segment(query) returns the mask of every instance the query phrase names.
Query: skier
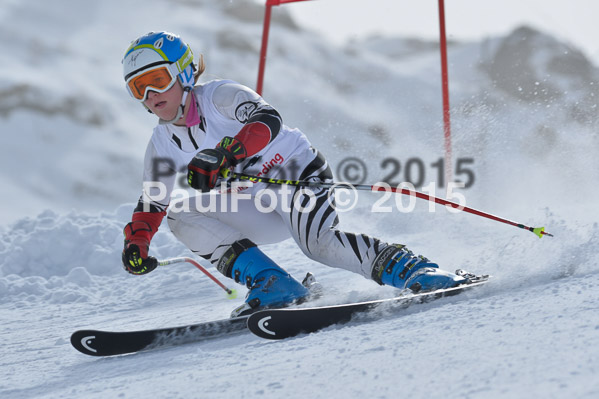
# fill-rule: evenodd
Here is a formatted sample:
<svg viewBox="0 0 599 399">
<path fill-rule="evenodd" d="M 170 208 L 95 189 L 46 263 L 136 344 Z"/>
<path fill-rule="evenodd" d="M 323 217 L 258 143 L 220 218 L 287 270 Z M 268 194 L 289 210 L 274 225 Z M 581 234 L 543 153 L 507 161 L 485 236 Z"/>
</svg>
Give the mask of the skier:
<svg viewBox="0 0 599 399">
<path fill-rule="evenodd" d="M 190 47 L 177 35 L 167 32 L 151 32 L 132 41 L 123 58 L 124 77 L 129 94 L 160 119 L 147 146 L 144 164 L 144 189 L 130 222 L 124 227 L 125 241 L 122 259 L 124 267 L 129 273 L 141 276 L 157 268 L 157 260 L 148 254 L 150 243 L 170 207 L 167 219 L 172 233 L 193 252 L 212 263 L 223 275 L 249 287 L 244 305 L 232 312 L 232 317 L 250 313 L 264 307 L 278 307 L 306 299 L 309 295 L 308 283 L 302 284 L 261 251 L 259 245 L 279 242 L 291 237 L 308 257 L 329 266 L 356 272 L 378 283 L 415 291 L 422 291 L 455 286 L 467 282 L 467 277 L 444 271 L 424 257 L 415 255 L 403 245 L 388 243 L 367 235 L 344 232 L 337 229 L 338 219 L 334 206 L 334 193 L 314 188 L 293 188 L 290 196 L 282 187 L 275 189 L 263 183 L 241 190 L 242 196 L 225 189 L 215 195 L 214 189 L 222 180 L 222 171 L 227 169 L 265 177 L 332 182 L 332 172 L 324 156 L 313 147 L 302 132 L 284 125 L 279 113 L 260 96 L 249 88 L 230 80 L 215 80 L 195 85 L 206 67 L 202 56 L 195 61 Z M 189 185 L 200 192 L 188 199 L 187 206 L 180 207 L 169 203 L 176 181 L 176 172 L 186 171 Z M 269 188 L 273 194 L 258 196 Z"/>
</svg>

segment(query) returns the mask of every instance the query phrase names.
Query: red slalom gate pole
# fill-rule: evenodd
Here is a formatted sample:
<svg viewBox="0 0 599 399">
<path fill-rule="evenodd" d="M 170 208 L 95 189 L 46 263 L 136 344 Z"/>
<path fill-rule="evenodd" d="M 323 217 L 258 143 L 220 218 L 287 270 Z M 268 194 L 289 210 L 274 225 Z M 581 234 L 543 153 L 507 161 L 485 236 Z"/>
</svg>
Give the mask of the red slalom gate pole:
<svg viewBox="0 0 599 399">
<path fill-rule="evenodd" d="M 262 41 L 260 53 L 259 68 L 256 88 L 256 92 L 260 95 L 262 95 L 263 90 L 265 67 L 266 63 L 268 42 L 270 26 L 272 11 L 272 7 L 287 3 L 297 2 L 304 1 L 310 1 L 308 0 L 267 0 L 265 6 L 265 15 L 263 24 L 263 28 Z"/>
<path fill-rule="evenodd" d="M 445 16 L 444 0 L 438 0 L 439 17 L 440 37 L 441 74 L 442 86 L 443 112 L 444 134 L 445 156 L 445 182 L 447 186 L 453 179 L 452 158 L 451 133 L 450 112 L 448 74 L 447 47 L 446 35 Z"/>
<path fill-rule="evenodd" d="M 267 1 L 265 7 L 265 14 L 263 28 L 262 41 L 260 55 L 258 76 L 256 92 L 260 95 L 262 95 L 263 87 L 264 75 L 268 42 L 269 31 L 270 25 L 272 5 L 270 1 Z"/>
</svg>

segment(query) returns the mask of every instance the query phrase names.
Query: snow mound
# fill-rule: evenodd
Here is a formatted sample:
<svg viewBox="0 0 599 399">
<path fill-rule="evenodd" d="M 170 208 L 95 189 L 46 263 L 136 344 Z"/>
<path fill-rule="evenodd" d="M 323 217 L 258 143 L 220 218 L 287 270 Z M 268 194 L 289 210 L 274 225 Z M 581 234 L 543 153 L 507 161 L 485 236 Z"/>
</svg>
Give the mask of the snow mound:
<svg viewBox="0 0 599 399">
<path fill-rule="evenodd" d="M 16 299 L 36 300 L 45 300 L 55 303 L 63 303 L 83 301 L 105 295 L 108 291 L 116 292 L 108 286 L 116 281 L 128 286 L 137 279 L 129 280 L 121 265 L 121 253 L 123 245 L 123 227 L 129 220 L 134 205 L 128 204 L 120 207 L 113 213 L 105 213 L 94 215 L 75 212 L 60 214 L 48 210 L 33 218 L 24 218 L 3 229 L 0 251 L 0 298 L 9 297 Z M 159 257 L 165 256 L 179 256 L 185 252 L 185 248 L 172 237 L 167 227 L 163 227 L 156 235 L 152 248 L 153 254 Z M 184 274 L 188 272 L 184 268 L 183 273 L 170 274 L 166 279 L 163 274 L 159 286 L 176 283 L 185 279 Z M 132 295 L 136 292 L 142 292 L 147 286 L 156 285 L 156 279 L 149 278 L 130 286 Z"/>
<path fill-rule="evenodd" d="M 117 260 L 118 252 L 114 250 L 122 243 L 122 224 L 114 216 L 106 215 L 94 216 L 73 212 L 63 215 L 47 210 L 35 218 L 22 219 L 13 224 L 10 229 L 2 234 L 4 245 L 0 262 L 0 277 L 15 274 L 22 277 L 32 276 L 45 278 L 70 275 L 74 269 L 84 270 L 86 274 L 101 275 L 112 275 L 119 271 L 105 266 Z"/>
</svg>

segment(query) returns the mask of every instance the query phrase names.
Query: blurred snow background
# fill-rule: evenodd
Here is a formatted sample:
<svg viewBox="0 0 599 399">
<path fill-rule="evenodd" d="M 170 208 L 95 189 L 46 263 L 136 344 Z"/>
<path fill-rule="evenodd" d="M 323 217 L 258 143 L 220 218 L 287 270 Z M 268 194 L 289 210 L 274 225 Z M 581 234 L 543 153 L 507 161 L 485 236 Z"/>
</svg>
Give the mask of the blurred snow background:
<svg viewBox="0 0 599 399">
<path fill-rule="evenodd" d="M 139 195 L 143 153 L 156 120 L 127 95 L 122 79 L 120 60 L 130 41 L 151 29 L 178 32 L 208 63 L 203 79 L 228 78 L 255 87 L 264 7 L 253 1 L 176 0 L 79 2 L 63 0 L 0 0 L 1 61 L 0 66 L 0 181 L 4 193 L 0 216 L 0 305 L 4 381 L 0 389 L 7 397 L 98 397 L 156 395 L 165 397 L 234 395 L 248 397 L 277 395 L 296 398 L 308 385 L 317 391 L 314 397 L 374 395 L 363 386 L 370 386 L 382 396 L 471 397 L 514 397 L 532 393 L 545 397 L 592 397 L 597 395 L 597 283 L 599 238 L 596 185 L 599 180 L 597 95 L 599 71 L 586 53 L 550 33 L 526 25 L 483 40 L 450 41 L 449 51 L 454 161 L 471 157 L 475 183 L 463 191 L 468 205 L 530 225 L 545 227 L 557 237 L 539 240 L 530 233 L 470 215 L 454 215 L 419 201 L 414 212 L 370 213 L 376 194 L 363 195 L 358 208 L 342 217 L 342 227 L 408 245 L 449 269 L 459 267 L 496 276 L 492 284 L 466 301 L 455 300 L 373 325 L 359 325 L 271 345 L 250 337 L 104 361 L 84 358 L 71 348 L 67 338 L 74 329 L 91 327 L 118 330 L 180 324 L 225 317 L 243 298 L 225 302 L 210 282 L 194 269 L 160 270 L 144 278 L 131 277 L 121 270 L 122 230 Z M 299 127 L 336 167 L 346 157 L 360 157 L 368 166 L 367 182 L 377 182 L 392 171 L 380 161 L 391 156 L 404 164 L 413 157 L 424 161 L 425 182 L 436 181 L 437 171 L 429 165 L 443 156 L 438 44 L 434 40 L 390 35 L 361 37 L 339 45 L 300 25 L 283 6 L 274 9 L 264 94 L 290 127 Z M 296 276 L 311 269 L 329 290 L 329 303 L 393 295 L 394 291 L 341 270 L 331 269 L 307 260 L 291 241 L 264 250 Z M 189 254 L 164 227 L 152 242 L 152 253 L 160 258 Z M 140 377 L 134 370 L 150 370 L 159 362 L 158 373 Z M 463 381 L 450 394 L 445 387 Z M 377 371 L 384 363 L 395 369 Z M 394 179 L 405 178 L 404 168 Z"/>
</svg>

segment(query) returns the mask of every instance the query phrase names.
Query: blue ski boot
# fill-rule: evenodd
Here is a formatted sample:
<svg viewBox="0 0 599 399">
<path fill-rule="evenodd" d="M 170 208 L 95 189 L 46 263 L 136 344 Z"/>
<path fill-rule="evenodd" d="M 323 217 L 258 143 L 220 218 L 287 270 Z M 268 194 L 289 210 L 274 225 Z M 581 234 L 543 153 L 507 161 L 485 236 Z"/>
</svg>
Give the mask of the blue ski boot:
<svg viewBox="0 0 599 399">
<path fill-rule="evenodd" d="M 222 256 L 217 265 L 218 270 L 226 276 L 233 279 L 238 283 L 244 284 L 249 288 L 244 304 L 233 310 L 230 317 L 237 317 L 252 313 L 260 309 L 270 307 L 283 307 L 296 302 L 300 302 L 308 297 L 311 292 L 267 256 L 251 241 L 245 238 L 234 243 L 228 251 Z"/>
<path fill-rule="evenodd" d="M 468 278 L 462 275 L 455 274 L 439 269 L 438 265 L 429 261 L 428 259 L 422 256 L 415 256 L 413 252 L 407 249 L 404 245 L 396 244 L 392 244 L 383 249 L 376 258 L 373 264 L 372 275 L 372 279 L 376 282 L 382 285 L 390 285 L 402 289 L 408 288 L 414 292 L 423 292 L 452 287 L 468 282 Z"/>
</svg>

